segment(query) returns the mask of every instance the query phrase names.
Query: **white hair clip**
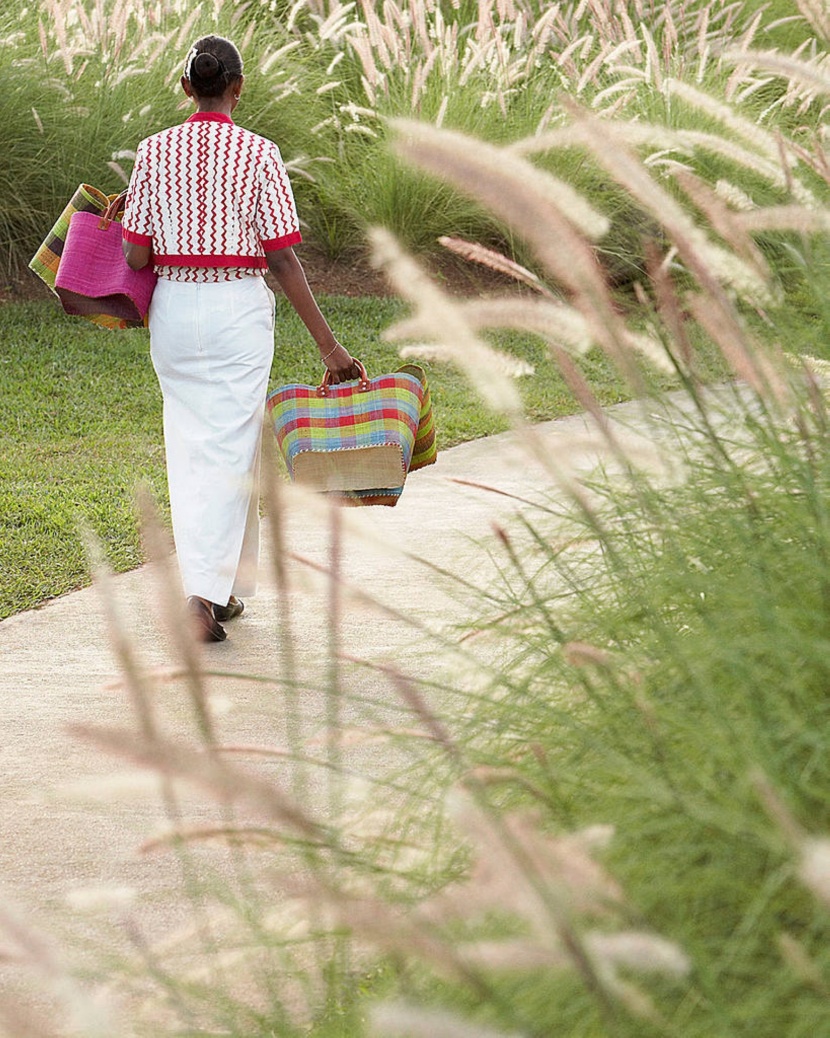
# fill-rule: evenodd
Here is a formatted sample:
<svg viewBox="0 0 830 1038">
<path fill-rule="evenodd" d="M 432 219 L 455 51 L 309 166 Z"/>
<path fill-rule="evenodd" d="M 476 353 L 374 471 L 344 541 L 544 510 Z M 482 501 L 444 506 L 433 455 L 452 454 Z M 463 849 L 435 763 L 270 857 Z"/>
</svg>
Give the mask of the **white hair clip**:
<svg viewBox="0 0 830 1038">
<path fill-rule="evenodd" d="M 189 52 L 186 59 L 183 76 L 189 81 L 191 78 L 191 71 L 193 62 L 198 53 L 195 44 Z"/>
</svg>

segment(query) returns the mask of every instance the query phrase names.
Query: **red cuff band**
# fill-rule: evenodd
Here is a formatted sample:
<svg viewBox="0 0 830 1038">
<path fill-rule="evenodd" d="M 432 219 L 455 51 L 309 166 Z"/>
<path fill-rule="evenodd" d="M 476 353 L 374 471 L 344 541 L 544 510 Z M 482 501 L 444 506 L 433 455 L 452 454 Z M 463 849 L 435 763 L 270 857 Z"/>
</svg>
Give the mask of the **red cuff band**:
<svg viewBox="0 0 830 1038">
<path fill-rule="evenodd" d="M 302 237 L 300 231 L 295 231 L 281 237 L 269 240 L 263 240 L 261 243 L 263 248 L 266 252 L 275 251 L 289 247 L 302 242 Z"/>
<path fill-rule="evenodd" d="M 129 243 L 142 246 L 152 246 L 152 237 L 134 232 L 122 227 L 122 238 Z"/>
</svg>

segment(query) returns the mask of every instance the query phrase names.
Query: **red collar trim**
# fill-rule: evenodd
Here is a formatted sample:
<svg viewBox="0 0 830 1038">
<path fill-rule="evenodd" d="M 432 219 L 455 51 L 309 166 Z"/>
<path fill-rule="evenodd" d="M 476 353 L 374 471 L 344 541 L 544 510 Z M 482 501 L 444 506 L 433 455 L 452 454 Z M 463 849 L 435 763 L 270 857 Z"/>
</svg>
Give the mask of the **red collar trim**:
<svg viewBox="0 0 830 1038">
<path fill-rule="evenodd" d="M 233 125 L 233 119 L 229 116 L 223 113 L 213 112 L 195 112 L 185 121 L 189 123 L 198 122 L 219 122 Z"/>
</svg>

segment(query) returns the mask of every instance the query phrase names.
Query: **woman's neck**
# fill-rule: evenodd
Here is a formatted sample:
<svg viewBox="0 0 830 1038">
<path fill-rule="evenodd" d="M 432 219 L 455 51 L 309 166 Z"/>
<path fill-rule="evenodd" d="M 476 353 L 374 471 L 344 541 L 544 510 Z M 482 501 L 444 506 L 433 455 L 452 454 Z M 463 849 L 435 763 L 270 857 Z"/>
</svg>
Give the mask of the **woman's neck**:
<svg viewBox="0 0 830 1038">
<path fill-rule="evenodd" d="M 227 102 L 224 98 L 206 98 L 197 100 L 196 109 L 198 113 L 222 114 L 231 117 L 233 107 L 229 99 Z"/>
</svg>

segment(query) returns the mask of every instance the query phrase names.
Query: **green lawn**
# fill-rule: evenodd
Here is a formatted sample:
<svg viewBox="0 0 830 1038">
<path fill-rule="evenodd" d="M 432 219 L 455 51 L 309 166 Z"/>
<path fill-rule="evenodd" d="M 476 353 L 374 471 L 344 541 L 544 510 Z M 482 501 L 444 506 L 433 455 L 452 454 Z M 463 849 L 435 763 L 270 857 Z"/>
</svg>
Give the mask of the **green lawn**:
<svg viewBox="0 0 830 1038">
<path fill-rule="evenodd" d="M 86 523 L 104 540 L 112 567 L 122 572 L 143 561 L 134 508 L 134 490 L 141 481 L 149 485 L 164 506 L 166 491 L 161 425 L 161 397 L 149 357 L 149 335 L 144 330 L 110 333 L 63 314 L 57 303 L 49 301 L 0 305 L 0 433 L 3 445 L 0 463 L 0 619 L 88 583 L 89 577 L 78 527 Z M 321 306 L 343 342 L 365 362 L 371 374 L 393 369 L 400 363 L 395 347 L 381 342 L 381 332 L 403 313 L 403 305 L 395 299 L 322 297 Z M 503 420 L 487 412 L 460 374 L 435 365 L 429 369 L 441 449 L 504 429 Z M 495 337 L 497 344 L 536 365 L 537 376 L 521 379 L 529 417 L 538 420 L 571 412 L 577 408 L 539 342 L 508 334 Z M 276 355 L 271 382 L 315 382 L 321 373 L 315 346 L 289 306 L 280 300 Z M 586 369 L 604 404 L 623 398 L 624 389 L 600 356 L 590 359 Z"/>
<path fill-rule="evenodd" d="M 85 523 L 104 541 L 112 568 L 122 572 L 142 563 L 142 555 L 134 505 L 135 486 L 146 483 L 166 509 L 166 483 L 161 426 L 161 397 L 149 356 L 149 336 L 145 329 L 111 333 L 64 314 L 55 300 L 0 304 L 0 597 L 0 619 L 88 583 L 89 574 L 78 529 Z M 335 332 L 372 374 L 395 369 L 401 362 L 395 346 L 382 341 L 383 332 L 405 313 L 405 304 L 395 298 L 320 296 L 320 304 Z M 506 429 L 505 419 L 488 411 L 464 376 L 451 367 L 427 364 L 437 423 L 439 450 Z M 526 415 L 532 422 L 550 419 L 580 410 L 540 339 L 501 331 L 488 337 L 501 349 L 532 364 L 536 374 L 519 379 Z M 321 371 L 316 348 L 291 307 L 280 298 L 272 385 L 293 381 L 316 383 Z M 823 334 L 827 319 L 790 294 L 786 303 L 763 322 L 749 314 L 758 336 L 776 341 L 793 351 L 825 356 Z M 579 363 L 599 402 L 605 406 L 627 398 L 628 389 L 603 355 L 595 349 Z M 708 377 L 717 377 L 726 371 L 696 331 L 691 330 Z"/>
</svg>

